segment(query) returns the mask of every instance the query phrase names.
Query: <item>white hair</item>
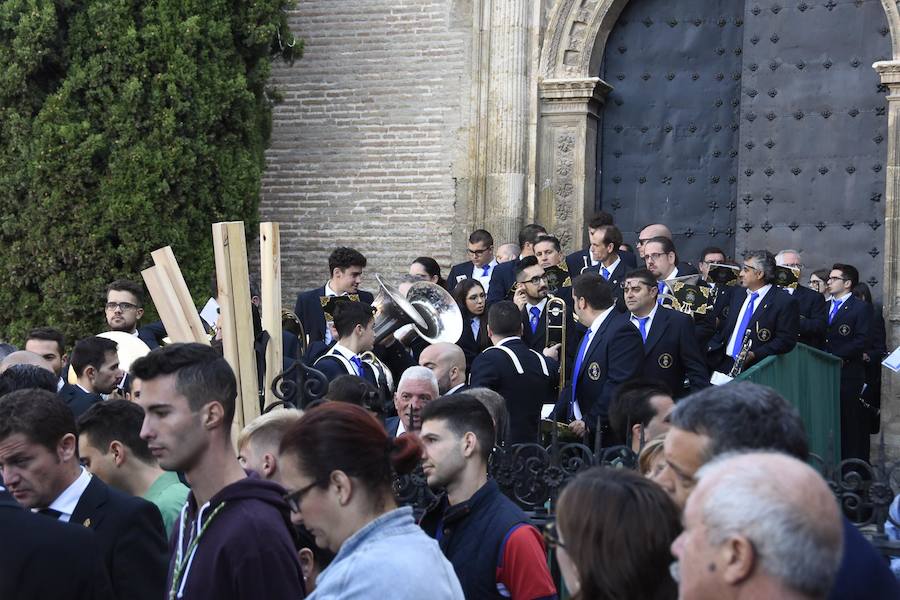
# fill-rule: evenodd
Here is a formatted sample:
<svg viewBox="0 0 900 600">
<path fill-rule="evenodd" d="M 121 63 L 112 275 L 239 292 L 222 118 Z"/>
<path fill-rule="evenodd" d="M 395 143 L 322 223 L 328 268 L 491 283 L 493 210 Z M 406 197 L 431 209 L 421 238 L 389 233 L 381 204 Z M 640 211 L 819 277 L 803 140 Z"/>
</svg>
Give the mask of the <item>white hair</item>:
<svg viewBox="0 0 900 600">
<path fill-rule="evenodd" d="M 747 454 L 727 453 L 704 465 L 697 473 L 698 481 L 715 476 L 716 480 L 704 499 L 702 513 L 709 543 L 717 547 L 734 535 L 744 536 L 752 543 L 762 570 L 790 588 L 814 597 L 825 597 L 830 589 L 842 559 L 842 529 L 839 519 L 836 524 L 823 517 L 822 511 L 812 509 L 819 503 L 813 495 L 808 496 L 809 503 L 796 502 L 800 491 L 787 489 L 791 484 L 778 477 L 764 461 L 742 461 L 739 469 L 727 464 L 730 460 Z M 823 481 L 822 492 L 830 494 Z M 753 453 L 772 457 L 773 453 Z M 801 467 L 811 468 L 797 461 Z"/>
<path fill-rule="evenodd" d="M 402 388 L 405 382 L 410 381 L 424 381 L 430 384 L 433 389 L 433 394 L 436 398 L 439 394 L 439 388 L 437 380 L 433 372 L 428 368 L 420 366 L 411 366 L 404 371 L 397 386 L 398 391 Z"/>
<path fill-rule="evenodd" d="M 777 253 L 775 257 L 776 263 L 777 265 L 782 266 L 784 265 L 784 256 L 787 254 L 796 254 L 799 258 L 802 254 L 798 251 L 793 249 L 784 249 Z"/>
</svg>

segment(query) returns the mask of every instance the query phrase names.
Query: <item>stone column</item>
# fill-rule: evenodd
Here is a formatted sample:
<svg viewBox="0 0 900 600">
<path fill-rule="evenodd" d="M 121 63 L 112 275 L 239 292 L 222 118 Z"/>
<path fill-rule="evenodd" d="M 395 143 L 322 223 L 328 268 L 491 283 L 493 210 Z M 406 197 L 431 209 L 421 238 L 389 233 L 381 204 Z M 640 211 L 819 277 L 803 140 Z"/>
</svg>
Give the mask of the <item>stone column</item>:
<svg viewBox="0 0 900 600">
<path fill-rule="evenodd" d="M 600 109 L 606 96 L 613 89 L 606 82 L 594 77 L 582 79 L 548 79 L 541 82 L 539 87 L 540 105 L 536 221 L 543 224 L 558 236 L 566 252 L 585 247 L 587 240 L 585 221 L 594 211 L 597 175 L 596 162 Z"/>
<path fill-rule="evenodd" d="M 492 0 L 491 7 L 489 52 L 489 77 L 486 114 L 485 193 L 482 203 L 484 227 L 493 234 L 497 244 L 516 241 L 524 213 L 527 145 L 527 120 L 528 100 L 527 79 L 529 52 L 528 44 L 529 4 L 526 0 Z"/>
<path fill-rule="evenodd" d="M 888 153 L 887 158 L 884 231 L 885 229 L 883 297 L 888 352 L 900 345 L 900 61 L 877 61 L 873 66 L 888 89 Z M 881 425 L 887 452 L 893 459 L 900 458 L 900 376 L 884 368 L 882 394 Z M 878 444 L 873 444 L 873 456 L 876 449 Z"/>
</svg>

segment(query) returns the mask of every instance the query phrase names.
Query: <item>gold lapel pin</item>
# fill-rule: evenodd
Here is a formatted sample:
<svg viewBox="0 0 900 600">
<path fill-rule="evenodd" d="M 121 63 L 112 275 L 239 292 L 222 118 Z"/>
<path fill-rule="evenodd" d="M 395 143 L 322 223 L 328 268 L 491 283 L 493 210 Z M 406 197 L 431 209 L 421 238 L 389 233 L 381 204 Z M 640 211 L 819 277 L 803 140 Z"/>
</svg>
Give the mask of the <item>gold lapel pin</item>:
<svg viewBox="0 0 900 600">
<path fill-rule="evenodd" d="M 82 523 L 84 527 L 88 527 L 89 528 L 91 524 L 91 520 L 90 518 L 86 518 Z"/>
</svg>

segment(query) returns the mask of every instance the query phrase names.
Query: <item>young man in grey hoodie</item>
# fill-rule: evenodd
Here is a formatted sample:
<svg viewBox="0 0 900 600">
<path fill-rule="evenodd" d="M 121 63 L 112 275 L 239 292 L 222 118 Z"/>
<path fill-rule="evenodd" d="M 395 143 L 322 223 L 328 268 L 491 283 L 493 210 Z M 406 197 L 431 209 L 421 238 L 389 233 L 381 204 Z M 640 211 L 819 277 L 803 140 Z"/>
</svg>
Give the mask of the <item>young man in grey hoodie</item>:
<svg viewBox="0 0 900 600">
<path fill-rule="evenodd" d="M 284 491 L 279 485 L 245 472 L 238 461 L 230 436 L 235 407 L 236 383 L 232 370 L 224 359 L 210 347 L 199 344 L 172 344 L 152 352 L 132 365 L 132 373 L 144 382 L 139 404 L 146 410 L 141 435 L 164 470 L 183 471 L 192 489 L 172 535 L 167 598 L 212 599 L 266 598 L 272 600 L 295 600 L 305 595 L 300 566 L 293 542 L 289 508 L 283 499 Z"/>
</svg>

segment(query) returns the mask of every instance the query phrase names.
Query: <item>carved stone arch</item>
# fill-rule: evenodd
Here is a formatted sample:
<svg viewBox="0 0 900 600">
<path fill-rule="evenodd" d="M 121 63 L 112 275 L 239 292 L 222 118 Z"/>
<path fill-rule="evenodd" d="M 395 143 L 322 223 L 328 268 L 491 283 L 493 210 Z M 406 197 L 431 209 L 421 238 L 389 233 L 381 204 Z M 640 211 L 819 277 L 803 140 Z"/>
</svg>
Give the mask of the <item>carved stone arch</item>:
<svg viewBox="0 0 900 600">
<path fill-rule="evenodd" d="M 896 0 L 880 0 L 885 12 L 891 36 L 892 46 L 892 55 L 895 60 L 900 59 L 900 10 Z"/>
<path fill-rule="evenodd" d="M 540 72 L 543 79 L 582 79 L 595 77 L 599 70 L 607 38 L 628 0 L 558 0 L 550 14 L 544 46 L 541 53 Z"/>
</svg>

